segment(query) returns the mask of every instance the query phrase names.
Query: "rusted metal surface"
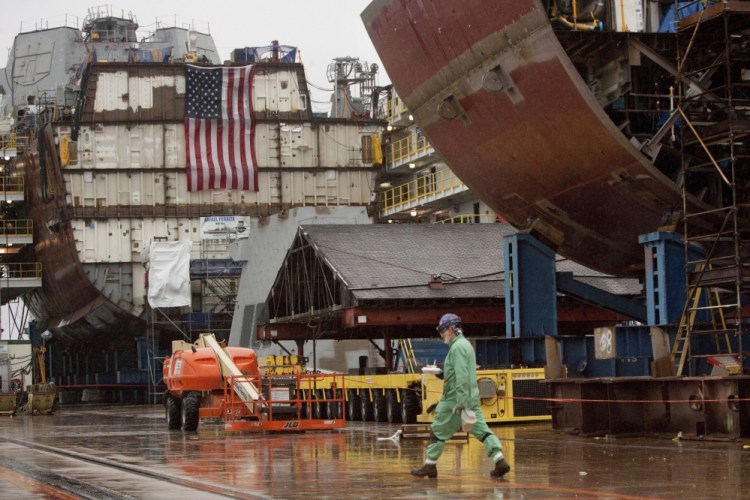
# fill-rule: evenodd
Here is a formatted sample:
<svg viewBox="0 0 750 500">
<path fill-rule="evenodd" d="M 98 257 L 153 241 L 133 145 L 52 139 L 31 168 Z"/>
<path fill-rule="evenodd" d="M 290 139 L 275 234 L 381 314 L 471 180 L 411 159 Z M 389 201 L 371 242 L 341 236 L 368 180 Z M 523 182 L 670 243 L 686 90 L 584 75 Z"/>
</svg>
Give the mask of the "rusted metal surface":
<svg viewBox="0 0 750 500">
<path fill-rule="evenodd" d="M 653 433 L 682 434 L 686 437 L 713 439 L 750 439 L 750 403 L 747 398 L 750 393 L 750 376 L 730 376 L 726 377 L 623 377 L 600 379 L 561 379 L 548 381 L 553 423 L 555 429 L 589 435 L 615 435 Z"/>
<path fill-rule="evenodd" d="M 42 263 L 42 287 L 24 296 L 24 301 L 38 322 L 38 327 L 42 329 L 53 329 L 62 340 L 73 342 L 86 341 L 89 346 L 111 342 L 120 334 L 145 330 L 145 321 L 130 315 L 102 295 L 91 282 L 79 260 L 74 237 L 65 202 L 64 183 L 54 143 L 52 128 L 48 126 L 43 129 L 38 136 L 35 144 L 17 164 L 17 168 L 25 172 L 30 217 L 38 222 L 34 225 L 35 259 Z"/>
<path fill-rule="evenodd" d="M 517 227 L 528 229 L 563 255 L 598 270 L 617 275 L 634 275 L 642 271 L 643 252 L 637 236 L 656 230 L 667 214 L 683 209 L 680 188 L 651 164 L 609 118 L 566 54 L 549 22 L 544 8 L 539 1 L 426 1 L 418 4 L 383 0 L 374 2 L 361 14 L 366 28 L 398 93 L 432 143 L 460 178 L 496 211 Z"/>
</svg>

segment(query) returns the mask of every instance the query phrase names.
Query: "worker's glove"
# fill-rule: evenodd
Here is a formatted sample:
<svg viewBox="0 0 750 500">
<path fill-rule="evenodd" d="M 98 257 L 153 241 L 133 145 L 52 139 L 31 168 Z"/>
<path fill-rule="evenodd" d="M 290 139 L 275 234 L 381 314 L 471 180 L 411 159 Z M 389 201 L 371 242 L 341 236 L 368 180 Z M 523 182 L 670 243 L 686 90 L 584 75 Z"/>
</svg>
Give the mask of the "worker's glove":
<svg viewBox="0 0 750 500">
<path fill-rule="evenodd" d="M 462 406 L 457 406 L 453 408 L 452 413 L 455 414 L 460 414 L 464 409 L 464 407 Z"/>
<path fill-rule="evenodd" d="M 430 414 L 434 412 L 438 404 L 439 403 L 432 403 L 427 409 L 427 413 Z"/>
</svg>

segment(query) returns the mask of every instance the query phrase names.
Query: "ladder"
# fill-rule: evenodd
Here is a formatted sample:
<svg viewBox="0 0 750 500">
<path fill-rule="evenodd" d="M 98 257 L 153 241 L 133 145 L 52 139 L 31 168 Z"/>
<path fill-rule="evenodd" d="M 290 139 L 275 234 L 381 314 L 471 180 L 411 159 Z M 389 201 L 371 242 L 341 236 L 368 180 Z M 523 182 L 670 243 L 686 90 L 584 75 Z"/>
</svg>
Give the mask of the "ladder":
<svg viewBox="0 0 750 500">
<path fill-rule="evenodd" d="M 678 327 L 671 353 L 676 376 L 682 376 L 687 359 L 700 356 L 691 354 L 691 342 L 694 337 L 703 334 L 709 334 L 713 336 L 716 356 L 734 356 L 729 334 L 733 330 L 728 329 L 724 311 L 726 307 L 722 303 L 717 287 L 689 286 L 687 300 Z M 696 319 L 708 313 L 710 326 L 708 329 L 696 329 Z M 711 269 L 711 263 L 698 263 L 696 269 L 699 283 L 702 276 Z M 701 355 L 707 357 L 714 355 Z"/>
<path fill-rule="evenodd" d="M 411 339 L 400 339 L 399 344 L 404 362 L 404 368 L 406 373 L 417 373 L 417 362 L 411 341 Z"/>
</svg>

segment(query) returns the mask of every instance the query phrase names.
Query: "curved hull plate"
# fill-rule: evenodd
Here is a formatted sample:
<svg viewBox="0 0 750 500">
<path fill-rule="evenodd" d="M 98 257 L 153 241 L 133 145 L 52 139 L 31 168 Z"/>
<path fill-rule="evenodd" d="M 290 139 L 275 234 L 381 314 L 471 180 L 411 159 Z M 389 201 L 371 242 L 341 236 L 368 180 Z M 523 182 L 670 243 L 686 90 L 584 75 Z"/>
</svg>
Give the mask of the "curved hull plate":
<svg viewBox="0 0 750 500">
<path fill-rule="evenodd" d="M 51 127 L 47 125 L 39 134 L 37 139 L 22 160 L 17 163 L 17 167 L 25 170 L 29 215 L 34 223 L 34 259 L 42 264 L 42 287 L 24 296 L 24 300 L 39 323 L 38 328 L 51 330 L 55 336 L 67 342 L 83 342 L 88 348 L 100 344 L 112 345 L 119 340 L 132 343 L 132 338 L 145 330 L 145 322 L 134 316 L 110 301 L 92 284 L 79 260 L 71 226 L 66 212 L 63 181 Z"/>
<path fill-rule="evenodd" d="M 558 41 L 540 2 L 530 0 L 496 1 L 474 0 L 449 0 L 414 2 L 376 0 L 362 14 L 366 28 L 398 93 L 436 149 L 456 173 L 477 195 L 515 226 L 532 232 L 562 255 L 600 271 L 617 275 L 635 275 L 642 271 L 644 253 L 637 236 L 655 231 L 671 212 L 683 210 L 681 189 L 656 169 L 614 125 L 589 90 Z"/>
</svg>

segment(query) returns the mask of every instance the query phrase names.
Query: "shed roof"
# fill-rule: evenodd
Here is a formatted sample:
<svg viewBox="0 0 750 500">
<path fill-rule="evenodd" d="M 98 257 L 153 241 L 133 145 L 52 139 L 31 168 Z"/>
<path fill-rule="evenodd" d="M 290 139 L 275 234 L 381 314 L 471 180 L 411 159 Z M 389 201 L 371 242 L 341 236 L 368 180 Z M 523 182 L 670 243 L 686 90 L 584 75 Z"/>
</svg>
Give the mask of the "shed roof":
<svg viewBox="0 0 750 500">
<path fill-rule="evenodd" d="M 459 299 L 498 298 L 504 296 L 503 251 L 503 237 L 517 232 L 511 225 L 499 224 L 383 224 L 361 225 L 312 225 L 300 227 L 299 231 L 315 249 L 316 253 L 341 280 L 357 302 L 384 300 Z M 572 272 L 576 279 L 618 295 L 638 295 L 642 290 L 637 280 L 611 277 L 557 256 L 557 271 Z"/>
</svg>

